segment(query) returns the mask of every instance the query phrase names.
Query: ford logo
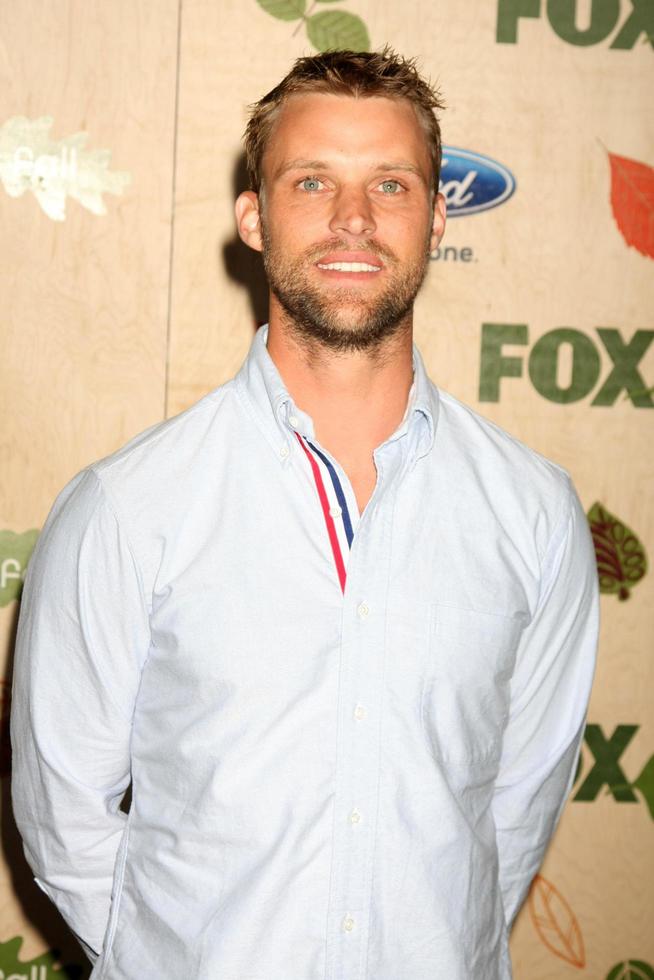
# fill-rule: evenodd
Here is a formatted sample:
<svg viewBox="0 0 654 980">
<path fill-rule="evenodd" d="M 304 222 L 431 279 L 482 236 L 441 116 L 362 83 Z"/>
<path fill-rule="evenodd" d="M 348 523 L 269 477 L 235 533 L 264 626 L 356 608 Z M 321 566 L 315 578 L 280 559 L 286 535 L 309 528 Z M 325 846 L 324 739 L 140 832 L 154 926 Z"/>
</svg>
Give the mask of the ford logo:
<svg viewBox="0 0 654 980">
<path fill-rule="evenodd" d="M 439 189 L 444 196 L 447 204 L 448 217 L 477 213 L 497 206 L 508 200 L 515 190 L 516 182 L 510 171 L 500 163 L 488 157 L 470 151 L 448 146 L 443 146 L 442 168 Z"/>
</svg>

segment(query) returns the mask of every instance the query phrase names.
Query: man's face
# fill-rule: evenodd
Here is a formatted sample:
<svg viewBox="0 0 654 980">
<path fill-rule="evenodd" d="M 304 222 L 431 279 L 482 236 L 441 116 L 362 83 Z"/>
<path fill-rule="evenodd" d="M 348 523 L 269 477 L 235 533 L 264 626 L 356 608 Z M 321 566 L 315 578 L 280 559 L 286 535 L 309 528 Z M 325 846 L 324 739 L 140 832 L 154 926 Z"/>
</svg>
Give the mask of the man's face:
<svg viewBox="0 0 654 980">
<path fill-rule="evenodd" d="M 292 96 L 280 111 L 263 158 L 263 183 L 260 198 L 260 244 L 271 290 L 271 312 L 275 303 L 300 333 L 338 351 L 369 349 L 410 321 L 413 302 L 426 273 L 429 252 L 438 244 L 444 228 L 444 200 L 433 192 L 432 166 L 425 135 L 409 101 L 378 97 L 358 98 L 317 93 Z"/>
</svg>

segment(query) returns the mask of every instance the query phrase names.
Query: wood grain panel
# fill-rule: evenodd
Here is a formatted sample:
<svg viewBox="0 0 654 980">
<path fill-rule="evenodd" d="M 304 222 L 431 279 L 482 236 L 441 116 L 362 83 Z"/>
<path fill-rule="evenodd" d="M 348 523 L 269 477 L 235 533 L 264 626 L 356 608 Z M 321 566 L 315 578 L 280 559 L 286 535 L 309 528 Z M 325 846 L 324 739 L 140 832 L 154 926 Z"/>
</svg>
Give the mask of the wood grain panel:
<svg viewBox="0 0 654 980">
<path fill-rule="evenodd" d="M 258 258 L 236 240 L 232 201 L 244 185 L 240 142 L 248 105 L 277 83 L 297 56 L 312 52 L 303 24 L 276 20 L 252 0 L 153 0 L 147 2 L 62 0 L 54 6 L 26 0 L 20 5 L 4 4 L 0 56 L 2 121 L 12 115 L 53 115 L 56 138 L 87 129 L 90 148 L 110 147 L 113 169 L 131 171 L 133 182 L 122 199 L 107 196 L 108 216 L 98 219 L 72 201 L 63 226 L 46 219 L 31 196 L 12 201 L 0 190 L 3 359 L 0 368 L 0 526 L 20 530 L 40 525 L 54 494 L 75 471 L 160 417 L 176 413 L 234 374 L 248 350 L 255 323 L 266 318 L 266 293 Z M 654 413 L 621 399 L 608 409 L 591 406 L 592 395 L 568 406 L 551 403 L 538 394 L 528 378 L 528 355 L 536 340 L 556 327 L 573 327 L 597 343 L 604 378 L 612 366 L 596 335 L 596 327 L 617 327 L 626 342 L 636 329 L 652 329 L 652 261 L 625 246 L 611 213 L 607 150 L 654 165 L 652 132 L 642 124 L 653 82 L 651 48 L 642 42 L 631 51 L 574 47 L 557 37 L 543 16 L 521 20 L 518 45 L 495 44 L 496 2 L 422 0 L 410 5 L 383 0 L 343 0 L 339 6 L 363 17 L 375 48 L 389 42 L 405 54 L 417 55 L 424 72 L 440 82 L 448 107 L 443 117 L 444 143 L 489 155 L 507 165 L 517 178 L 517 193 L 501 208 L 449 222 L 443 245 L 472 249 L 473 262 L 433 262 L 416 308 L 416 337 L 430 374 L 439 385 L 570 471 L 586 509 L 597 499 L 631 526 L 654 557 L 654 517 L 647 492 L 654 473 L 650 431 Z M 579 974 L 602 980 L 615 963 L 636 957 L 654 963 L 654 938 L 648 918 L 653 902 L 651 818 L 643 802 L 621 805 L 604 792 L 593 803 L 569 803 L 542 872 L 566 899 L 582 930 L 587 960 L 584 972 L 556 957 L 543 945 L 523 909 L 512 937 L 515 980 L 561 980 Z M 653 599 L 651 572 L 626 602 L 603 596 L 601 652 L 589 718 L 609 736 L 617 724 L 639 724 L 641 729 L 623 757 L 625 772 L 633 780 L 654 750 L 651 715 Z M 523 377 L 502 379 L 499 403 L 478 402 L 481 329 L 484 322 L 528 324 L 529 346 L 505 351 L 523 357 Z M 0 936 L 27 935 L 30 955 L 60 941 L 63 931 L 20 903 L 28 880 L 0 865 Z M 8 648 L 16 606 L 0 610 L 0 632 Z M 654 379 L 654 346 L 639 365 L 644 379 Z M 4 851 L 17 846 L 10 833 Z"/>
<path fill-rule="evenodd" d="M 133 180 L 122 197 L 105 195 L 108 213 L 97 217 L 69 199 L 66 220 L 58 224 L 43 214 L 31 193 L 13 200 L 0 190 L 3 254 L 0 276 L 3 346 L 1 371 L 3 480 L 0 486 L 0 511 L 3 526 L 39 525 L 55 492 L 82 465 L 110 451 L 163 414 L 164 397 L 177 37 L 177 1 L 84 3 L 72 0 L 52 5 L 33 3 L 3 5 L 3 83 L 0 95 L 0 122 L 14 115 L 55 117 L 52 134 L 56 139 L 84 129 L 89 134 L 88 149 L 111 149 L 111 169 L 130 171 Z"/>
<path fill-rule="evenodd" d="M 42 212 L 31 193 L 13 200 L 0 187 L 0 222 L 2 245 L 0 272 L 2 355 L 0 362 L 0 528 L 20 531 L 41 525 L 57 491 L 84 465 L 110 452 L 164 415 L 179 0 L 114 0 L 110 3 L 60 0 L 55 5 L 26 0 L 19 4 L 3 3 L 0 42 L 0 125 L 13 116 L 53 116 L 52 139 L 60 139 L 81 130 L 88 132 L 87 150 L 110 149 L 110 170 L 129 171 L 132 179 L 123 196 L 104 195 L 108 214 L 98 217 L 69 198 L 65 222 L 56 223 Z M 79 963 L 85 958 L 31 879 L 8 810 L 8 781 L 3 781 L 3 854 L 0 863 L 0 942 L 18 934 L 26 938 L 21 955 L 25 960 L 55 945 Z M 0 655 L 7 678 L 17 609 L 15 602 L 0 611 Z"/>
</svg>

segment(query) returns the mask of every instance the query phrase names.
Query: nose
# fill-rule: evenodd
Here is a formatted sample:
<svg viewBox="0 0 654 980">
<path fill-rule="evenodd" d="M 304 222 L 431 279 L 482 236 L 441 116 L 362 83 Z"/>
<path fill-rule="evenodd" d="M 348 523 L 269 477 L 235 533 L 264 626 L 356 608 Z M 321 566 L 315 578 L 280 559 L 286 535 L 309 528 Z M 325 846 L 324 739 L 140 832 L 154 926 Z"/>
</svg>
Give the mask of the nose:
<svg viewBox="0 0 654 980">
<path fill-rule="evenodd" d="M 334 208 L 330 224 L 330 230 L 337 235 L 359 238 L 363 236 L 367 237 L 373 235 L 376 230 L 376 223 L 373 215 L 372 204 L 364 189 L 341 188 L 334 199 Z"/>
</svg>

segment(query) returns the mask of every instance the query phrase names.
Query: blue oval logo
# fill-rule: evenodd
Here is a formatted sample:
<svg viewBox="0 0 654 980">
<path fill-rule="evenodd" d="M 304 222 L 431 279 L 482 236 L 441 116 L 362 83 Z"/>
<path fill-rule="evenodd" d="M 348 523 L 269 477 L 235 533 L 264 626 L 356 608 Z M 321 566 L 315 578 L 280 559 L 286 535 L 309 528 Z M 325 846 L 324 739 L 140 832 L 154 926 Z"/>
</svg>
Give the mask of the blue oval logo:
<svg viewBox="0 0 654 980">
<path fill-rule="evenodd" d="M 516 187 L 515 179 L 509 170 L 502 164 L 488 157 L 469 151 L 450 146 L 443 146 L 442 168 L 439 189 L 446 199 L 448 218 L 481 212 L 502 204 L 510 198 Z"/>
</svg>

